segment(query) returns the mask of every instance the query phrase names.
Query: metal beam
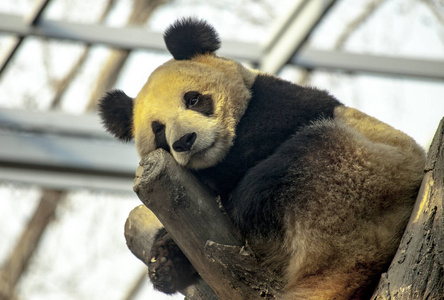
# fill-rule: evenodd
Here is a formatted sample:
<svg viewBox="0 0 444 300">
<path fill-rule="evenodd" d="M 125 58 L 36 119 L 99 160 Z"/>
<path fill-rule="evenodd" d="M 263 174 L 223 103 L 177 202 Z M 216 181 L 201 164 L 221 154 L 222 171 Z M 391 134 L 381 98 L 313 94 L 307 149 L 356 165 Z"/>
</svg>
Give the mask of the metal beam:
<svg viewBox="0 0 444 300">
<path fill-rule="evenodd" d="M 90 44 L 103 44 L 114 48 L 127 49 L 144 49 L 166 51 L 162 33 L 147 30 L 141 27 L 134 27 L 130 26 L 122 28 L 113 28 L 105 25 L 95 24 L 81 24 L 59 21 L 41 19 L 36 26 L 29 26 L 19 17 L 7 14 L 0 14 L 0 32 L 4 32 L 22 37 L 25 36 L 34 36 L 75 41 Z M 262 51 L 258 45 L 249 43 L 239 43 L 235 41 L 223 41 L 219 54 L 224 56 L 231 57 L 242 60 L 249 60 L 258 61 L 262 55 Z"/>
<path fill-rule="evenodd" d="M 60 21 L 40 20 L 37 27 L 28 26 L 20 17 L 4 14 L 0 14 L 0 31 L 20 36 L 32 35 L 50 38 L 71 40 L 89 44 L 102 44 L 117 48 L 130 49 L 137 48 L 151 50 L 166 51 L 162 36 L 162 34 L 137 27 L 119 28 L 112 28 L 101 25 L 93 25 L 77 24 Z M 322 51 L 305 48 L 301 48 L 288 63 L 311 69 L 322 69 L 358 72 L 367 72 L 385 75 L 406 76 L 444 80 L 444 62 L 440 60 L 431 60 L 403 57 L 392 57 L 376 55 L 369 55 L 332 51 Z M 258 65 L 267 49 L 271 52 L 270 45 L 265 45 L 264 51 L 259 44 L 246 43 L 235 41 L 228 41 L 224 40 L 219 55 L 247 61 Z M 284 34 L 277 29 L 273 37 L 280 36 L 279 40 L 291 39 L 292 37 L 283 38 Z M 271 38 L 267 42 L 272 44 L 277 39 Z M 276 62 L 275 67 L 281 64 Z"/>
<path fill-rule="evenodd" d="M 0 180 L 36 184 L 47 188 L 70 189 L 77 188 L 104 189 L 131 192 L 134 175 L 139 160 L 134 145 L 121 143 L 113 139 L 105 133 L 96 116 L 87 115 L 75 116 L 52 112 L 41 113 L 15 110 L 1 109 L 0 114 L 0 144 L 4 145 L 0 149 Z"/>
<path fill-rule="evenodd" d="M 444 80 L 444 60 L 431 60 L 412 58 L 362 54 L 349 53 L 337 51 L 323 51 L 304 48 L 290 60 L 292 64 L 309 69 L 342 70 L 340 71 L 363 73 L 371 73 L 390 76 L 401 76 L 422 77 L 432 79 Z"/>
<path fill-rule="evenodd" d="M 47 6 L 50 0 L 39 0 L 34 6 L 33 10 L 22 20 L 24 24 L 30 26 L 34 26 L 38 21 L 44 10 Z M 8 64 L 22 42 L 24 37 L 16 37 L 14 41 L 10 44 L 2 57 L 0 57 L 0 75 Z"/>
<path fill-rule="evenodd" d="M 71 136 L 86 136 L 93 137 L 97 139 L 113 140 L 112 136 L 105 132 L 104 128 L 101 124 L 99 116 L 96 114 L 90 114 L 80 115 L 80 116 L 53 111 L 32 111 L 17 109 L 0 108 L 0 130 L 6 130 L 14 132 L 22 132 Z"/>
<path fill-rule="evenodd" d="M 268 73 L 275 74 L 284 66 L 297 51 L 305 41 L 325 14 L 332 6 L 336 2 L 333 0 L 298 0 L 277 28 L 265 45 L 265 53 L 260 62 L 259 67 L 260 70 Z"/>
</svg>

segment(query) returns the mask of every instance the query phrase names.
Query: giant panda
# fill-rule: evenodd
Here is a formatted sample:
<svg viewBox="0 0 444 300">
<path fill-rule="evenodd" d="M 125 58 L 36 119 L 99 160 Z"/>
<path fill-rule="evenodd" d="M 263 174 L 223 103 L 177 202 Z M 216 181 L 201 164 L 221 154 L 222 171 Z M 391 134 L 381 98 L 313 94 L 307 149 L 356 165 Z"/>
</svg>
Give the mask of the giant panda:
<svg viewBox="0 0 444 300">
<path fill-rule="evenodd" d="M 109 92 L 99 102 L 99 112 L 106 129 L 122 141 L 134 140 L 140 158 L 159 148 L 169 152 L 179 164 L 187 168 L 221 197 L 223 207 L 259 259 L 261 264 L 275 273 L 284 286 L 282 299 L 366 299 L 395 253 L 412 208 L 423 174 L 425 159 L 424 151 L 412 138 L 384 123 L 355 109 L 345 106 L 327 92 L 294 84 L 271 75 L 252 70 L 233 60 L 215 55 L 221 44 L 217 32 L 206 22 L 191 17 L 177 21 L 164 32 L 164 41 L 173 58 L 155 70 L 134 99 L 119 90 Z M 155 236 L 148 276 L 158 290 L 171 294 L 193 283 L 199 276 L 164 228 Z"/>
</svg>

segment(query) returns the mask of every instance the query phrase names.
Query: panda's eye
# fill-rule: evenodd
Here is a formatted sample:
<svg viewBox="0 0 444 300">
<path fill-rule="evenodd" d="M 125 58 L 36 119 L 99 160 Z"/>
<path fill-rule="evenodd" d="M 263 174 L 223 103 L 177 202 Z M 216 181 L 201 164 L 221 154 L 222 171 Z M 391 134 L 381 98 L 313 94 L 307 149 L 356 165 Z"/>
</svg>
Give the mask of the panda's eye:
<svg viewBox="0 0 444 300">
<path fill-rule="evenodd" d="M 198 100 L 198 96 L 195 97 L 189 100 L 189 106 L 193 106 L 197 104 Z"/>
<path fill-rule="evenodd" d="M 193 91 L 191 92 L 187 92 L 184 96 L 184 100 L 187 107 L 188 108 L 192 107 L 198 104 L 199 100 L 199 98 L 201 95 L 200 93 Z"/>
<path fill-rule="evenodd" d="M 202 94 L 198 92 L 194 91 L 191 91 L 184 94 L 183 98 L 186 108 L 200 113 L 208 117 L 213 115 L 214 111 L 214 106 L 212 96 L 209 94 Z"/>
</svg>

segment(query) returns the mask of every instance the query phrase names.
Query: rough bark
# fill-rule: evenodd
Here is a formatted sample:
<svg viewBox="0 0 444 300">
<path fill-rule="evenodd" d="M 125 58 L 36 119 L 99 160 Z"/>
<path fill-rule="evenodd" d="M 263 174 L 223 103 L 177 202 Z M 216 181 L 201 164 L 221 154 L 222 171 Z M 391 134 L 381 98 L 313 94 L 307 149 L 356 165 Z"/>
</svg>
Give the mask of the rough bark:
<svg viewBox="0 0 444 300">
<path fill-rule="evenodd" d="M 142 201 L 157 217 L 166 228 L 204 280 L 211 288 L 219 299 L 275 299 L 279 289 L 278 283 L 273 280 L 273 276 L 261 268 L 250 250 L 244 246 L 240 236 L 226 215 L 221 209 L 217 196 L 213 194 L 185 169 L 177 164 L 170 154 L 160 148 L 142 160 L 136 174 L 134 190 Z M 126 224 L 131 223 L 132 231 L 128 230 L 129 225 L 126 226 L 126 234 L 129 248 L 146 264 L 148 260 L 148 251 L 152 238 L 145 235 L 146 224 L 143 217 L 130 216 Z M 215 295 L 207 294 L 208 289 L 202 281 L 199 288 L 188 291 L 184 291 L 187 295 L 187 299 L 213 299 Z M 136 223 L 141 232 L 140 236 L 134 235 Z"/>
<path fill-rule="evenodd" d="M 414 209 L 397 252 L 387 272 L 383 274 L 372 299 L 401 299 L 405 300 L 412 299 L 444 299 L 444 217 L 443 210 L 444 196 L 443 192 L 444 176 L 444 119 L 442 119 L 429 150 L 425 170 L 425 175 L 418 195 Z"/>
</svg>

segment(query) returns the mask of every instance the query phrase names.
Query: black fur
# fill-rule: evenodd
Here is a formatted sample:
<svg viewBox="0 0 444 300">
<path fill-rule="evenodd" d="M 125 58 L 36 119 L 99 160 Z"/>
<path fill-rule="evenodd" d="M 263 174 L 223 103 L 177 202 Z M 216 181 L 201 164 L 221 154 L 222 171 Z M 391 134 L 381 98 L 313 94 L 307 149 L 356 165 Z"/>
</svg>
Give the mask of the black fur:
<svg viewBox="0 0 444 300">
<path fill-rule="evenodd" d="M 114 135 L 117 139 L 127 142 L 133 139 L 132 129 L 133 117 L 133 99 L 128 96 L 121 90 L 114 90 L 107 93 L 99 102 L 98 106 L 99 114 L 102 120 L 102 122 L 107 131 Z"/>
<path fill-rule="evenodd" d="M 181 290 L 194 283 L 198 280 L 199 276 L 191 264 L 164 228 L 162 228 L 156 233 L 150 255 L 150 260 L 148 263 L 149 276 L 155 288 L 167 294 L 172 294 L 179 290 Z"/>
<path fill-rule="evenodd" d="M 217 33 L 212 26 L 202 20 L 198 20 L 193 18 L 185 18 L 177 21 L 166 30 L 164 34 L 164 39 L 168 50 L 176 60 L 188 60 L 199 54 L 206 54 L 213 53 L 220 48 L 220 41 Z"/>
<path fill-rule="evenodd" d="M 274 154 L 262 161 L 247 172 L 233 192 L 230 203 L 233 203 L 230 213 L 231 218 L 247 239 L 251 236 L 256 238 L 271 239 L 275 240 L 282 237 L 273 235 L 285 232 L 283 219 L 290 206 L 296 205 L 300 211 L 307 200 L 301 196 L 295 201 L 294 195 L 301 195 L 310 187 L 306 174 L 312 174 L 311 165 L 306 158 L 321 149 L 327 149 L 331 143 L 335 143 L 334 134 L 329 128 L 323 127 L 316 128 L 311 125 L 303 128 L 278 147 Z"/>
<path fill-rule="evenodd" d="M 259 74 L 252 87 L 252 98 L 245 114 L 238 125 L 236 131 L 237 137 L 233 146 L 225 159 L 217 165 L 211 168 L 195 171 L 196 175 L 204 182 L 215 189 L 221 196 L 225 208 L 230 210 L 229 195 L 246 172 L 262 160 L 268 157 L 281 145 L 303 126 L 308 125 L 313 121 L 325 118 L 333 118 L 333 112 L 335 107 L 342 104 L 326 92 L 311 88 L 303 87 L 269 75 Z"/>
</svg>

